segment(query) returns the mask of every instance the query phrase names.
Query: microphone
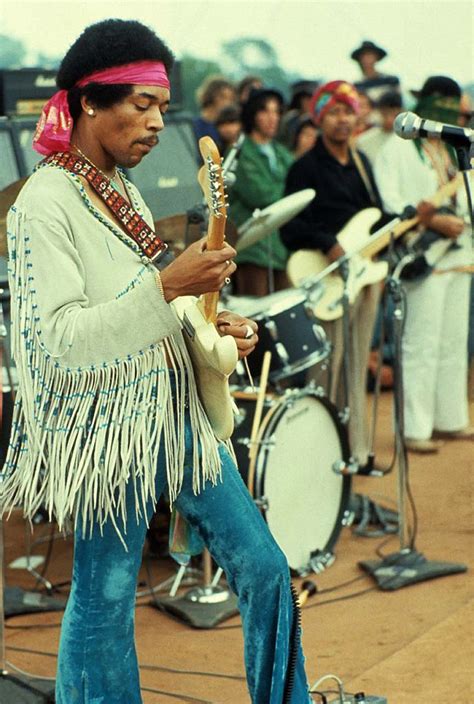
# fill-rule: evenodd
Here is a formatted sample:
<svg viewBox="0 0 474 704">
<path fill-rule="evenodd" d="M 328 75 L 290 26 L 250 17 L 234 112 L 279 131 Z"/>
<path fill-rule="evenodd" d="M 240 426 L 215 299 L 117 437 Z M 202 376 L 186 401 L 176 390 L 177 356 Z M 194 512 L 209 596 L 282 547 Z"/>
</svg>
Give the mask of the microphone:
<svg viewBox="0 0 474 704">
<path fill-rule="evenodd" d="M 400 137 L 404 139 L 429 138 L 438 138 L 456 148 L 466 147 L 469 148 L 474 141 L 474 130 L 469 128 L 464 128 L 457 126 L 420 118 L 419 116 L 411 112 L 405 112 L 400 114 L 395 118 L 394 125 L 394 132 Z"/>
</svg>

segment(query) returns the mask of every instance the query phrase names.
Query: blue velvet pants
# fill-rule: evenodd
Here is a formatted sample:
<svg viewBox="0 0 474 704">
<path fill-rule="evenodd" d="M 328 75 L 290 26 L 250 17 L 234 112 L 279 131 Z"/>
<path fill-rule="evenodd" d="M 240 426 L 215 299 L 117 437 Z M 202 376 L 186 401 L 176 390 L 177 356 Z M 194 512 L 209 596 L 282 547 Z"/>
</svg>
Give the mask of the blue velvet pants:
<svg viewBox="0 0 474 704">
<path fill-rule="evenodd" d="M 226 449 L 221 446 L 222 480 L 215 487 L 208 483 L 198 496 L 192 491 L 192 440 L 188 422 L 186 433 L 187 464 L 183 486 L 175 505 L 201 537 L 219 566 L 224 569 L 229 584 L 238 597 L 244 632 L 246 673 L 251 702 L 255 704 L 282 704 L 287 671 L 293 622 L 293 610 L 287 561 L 269 531 Z M 56 690 L 56 704 L 138 704 L 142 702 L 134 637 L 134 621 L 136 586 L 148 520 L 135 520 L 135 495 L 129 486 L 128 497 L 128 517 L 125 538 L 128 550 L 122 544 L 113 523 L 109 520 L 101 533 L 97 525 L 84 538 L 81 526 L 76 530 L 72 588 L 62 623 Z M 301 645 L 298 645 L 294 682 L 288 703 L 303 704 L 310 702 Z M 157 497 L 167 488 L 163 461 L 157 472 Z M 150 502 L 147 519 L 151 517 L 153 507 Z"/>
</svg>

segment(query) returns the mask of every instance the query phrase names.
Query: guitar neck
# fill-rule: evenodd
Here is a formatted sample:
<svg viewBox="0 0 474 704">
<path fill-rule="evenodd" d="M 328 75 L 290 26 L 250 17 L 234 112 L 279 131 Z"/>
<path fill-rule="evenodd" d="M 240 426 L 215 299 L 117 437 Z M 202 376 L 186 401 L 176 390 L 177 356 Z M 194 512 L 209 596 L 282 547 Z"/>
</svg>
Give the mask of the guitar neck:
<svg viewBox="0 0 474 704">
<path fill-rule="evenodd" d="M 212 250 L 217 250 L 222 248 L 224 244 L 225 228 L 226 217 L 222 215 L 219 217 L 211 216 L 210 219 L 207 240 L 207 249 Z M 208 322 L 216 323 L 217 317 L 217 306 L 219 298 L 219 292 L 211 292 L 202 295 L 201 300 L 202 310 L 205 317 Z"/>
<path fill-rule="evenodd" d="M 198 173 L 198 179 L 204 194 L 210 212 L 209 225 L 206 246 L 208 250 L 215 250 L 222 249 L 224 245 L 226 217 L 225 189 L 222 170 L 220 154 L 213 140 L 206 136 L 199 139 L 199 147 L 204 163 Z M 199 302 L 199 306 L 207 322 L 215 323 L 217 319 L 217 306 L 219 298 L 219 292 L 211 292 L 202 295 Z"/>
<path fill-rule="evenodd" d="M 396 240 L 402 235 L 412 229 L 419 224 L 420 220 L 419 215 L 407 220 L 403 221 L 398 224 L 391 230 L 372 235 L 371 240 L 361 249 L 360 253 L 365 257 L 371 257 L 375 255 L 389 244 L 392 237 Z M 455 178 L 440 188 L 428 202 L 432 203 L 435 207 L 440 207 L 445 200 L 455 194 L 461 183 L 461 175 L 459 172 Z"/>
</svg>

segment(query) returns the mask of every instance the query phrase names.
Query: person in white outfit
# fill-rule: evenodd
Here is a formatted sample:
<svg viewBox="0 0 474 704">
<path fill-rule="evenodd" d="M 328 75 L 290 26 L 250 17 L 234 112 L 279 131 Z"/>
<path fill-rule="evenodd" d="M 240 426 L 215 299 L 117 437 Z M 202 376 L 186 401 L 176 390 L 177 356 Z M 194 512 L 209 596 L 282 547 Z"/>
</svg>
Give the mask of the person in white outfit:
<svg viewBox="0 0 474 704">
<path fill-rule="evenodd" d="M 470 229 L 463 187 L 437 211 L 428 202 L 439 188 L 453 177 L 456 170 L 456 157 L 442 141 L 429 139 L 404 141 L 393 135 L 382 148 L 375 162 L 375 177 L 386 211 L 402 212 L 406 205 L 417 205 L 423 225 L 441 236 L 436 246 L 445 251 L 437 261 L 431 274 L 421 280 L 406 281 L 407 311 L 402 343 L 404 390 L 404 414 L 406 445 L 409 450 L 420 452 L 436 452 L 447 438 L 474 439 L 474 429 L 469 425 L 467 395 L 467 344 L 470 276 L 466 271 L 470 261 Z M 423 118 L 452 123 L 458 121 L 461 91 L 456 81 L 443 76 L 435 76 L 428 79 L 420 92 L 415 112 Z"/>
</svg>

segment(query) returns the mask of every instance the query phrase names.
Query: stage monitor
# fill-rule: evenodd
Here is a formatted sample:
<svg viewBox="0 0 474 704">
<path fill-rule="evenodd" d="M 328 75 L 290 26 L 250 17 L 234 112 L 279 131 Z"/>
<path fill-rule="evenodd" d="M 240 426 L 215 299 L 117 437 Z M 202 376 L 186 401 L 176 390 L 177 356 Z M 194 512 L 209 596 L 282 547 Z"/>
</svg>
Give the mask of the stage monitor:
<svg viewBox="0 0 474 704">
<path fill-rule="evenodd" d="M 18 159 L 18 146 L 15 142 L 15 136 L 12 132 L 9 122 L 6 118 L 0 117 L 0 191 L 19 179 L 21 174 Z"/>
<path fill-rule="evenodd" d="M 43 157 L 43 156 L 34 150 L 32 146 L 32 142 L 36 127 L 37 121 L 35 118 L 25 118 L 15 117 L 10 120 L 14 134 L 20 149 L 21 161 L 20 166 L 21 172 L 21 176 L 30 176 L 35 166 Z"/>
<path fill-rule="evenodd" d="M 166 117 L 165 128 L 159 135 L 160 142 L 149 154 L 145 156 L 139 165 L 128 172 L 129 179 L 137 186 L 151 211 L 155 221 L 168 216 L 183 213 L 202 202 L 203 194 L 197 180 L 200 159 L 190 117 L 174 114 Z"/>
</svg>

